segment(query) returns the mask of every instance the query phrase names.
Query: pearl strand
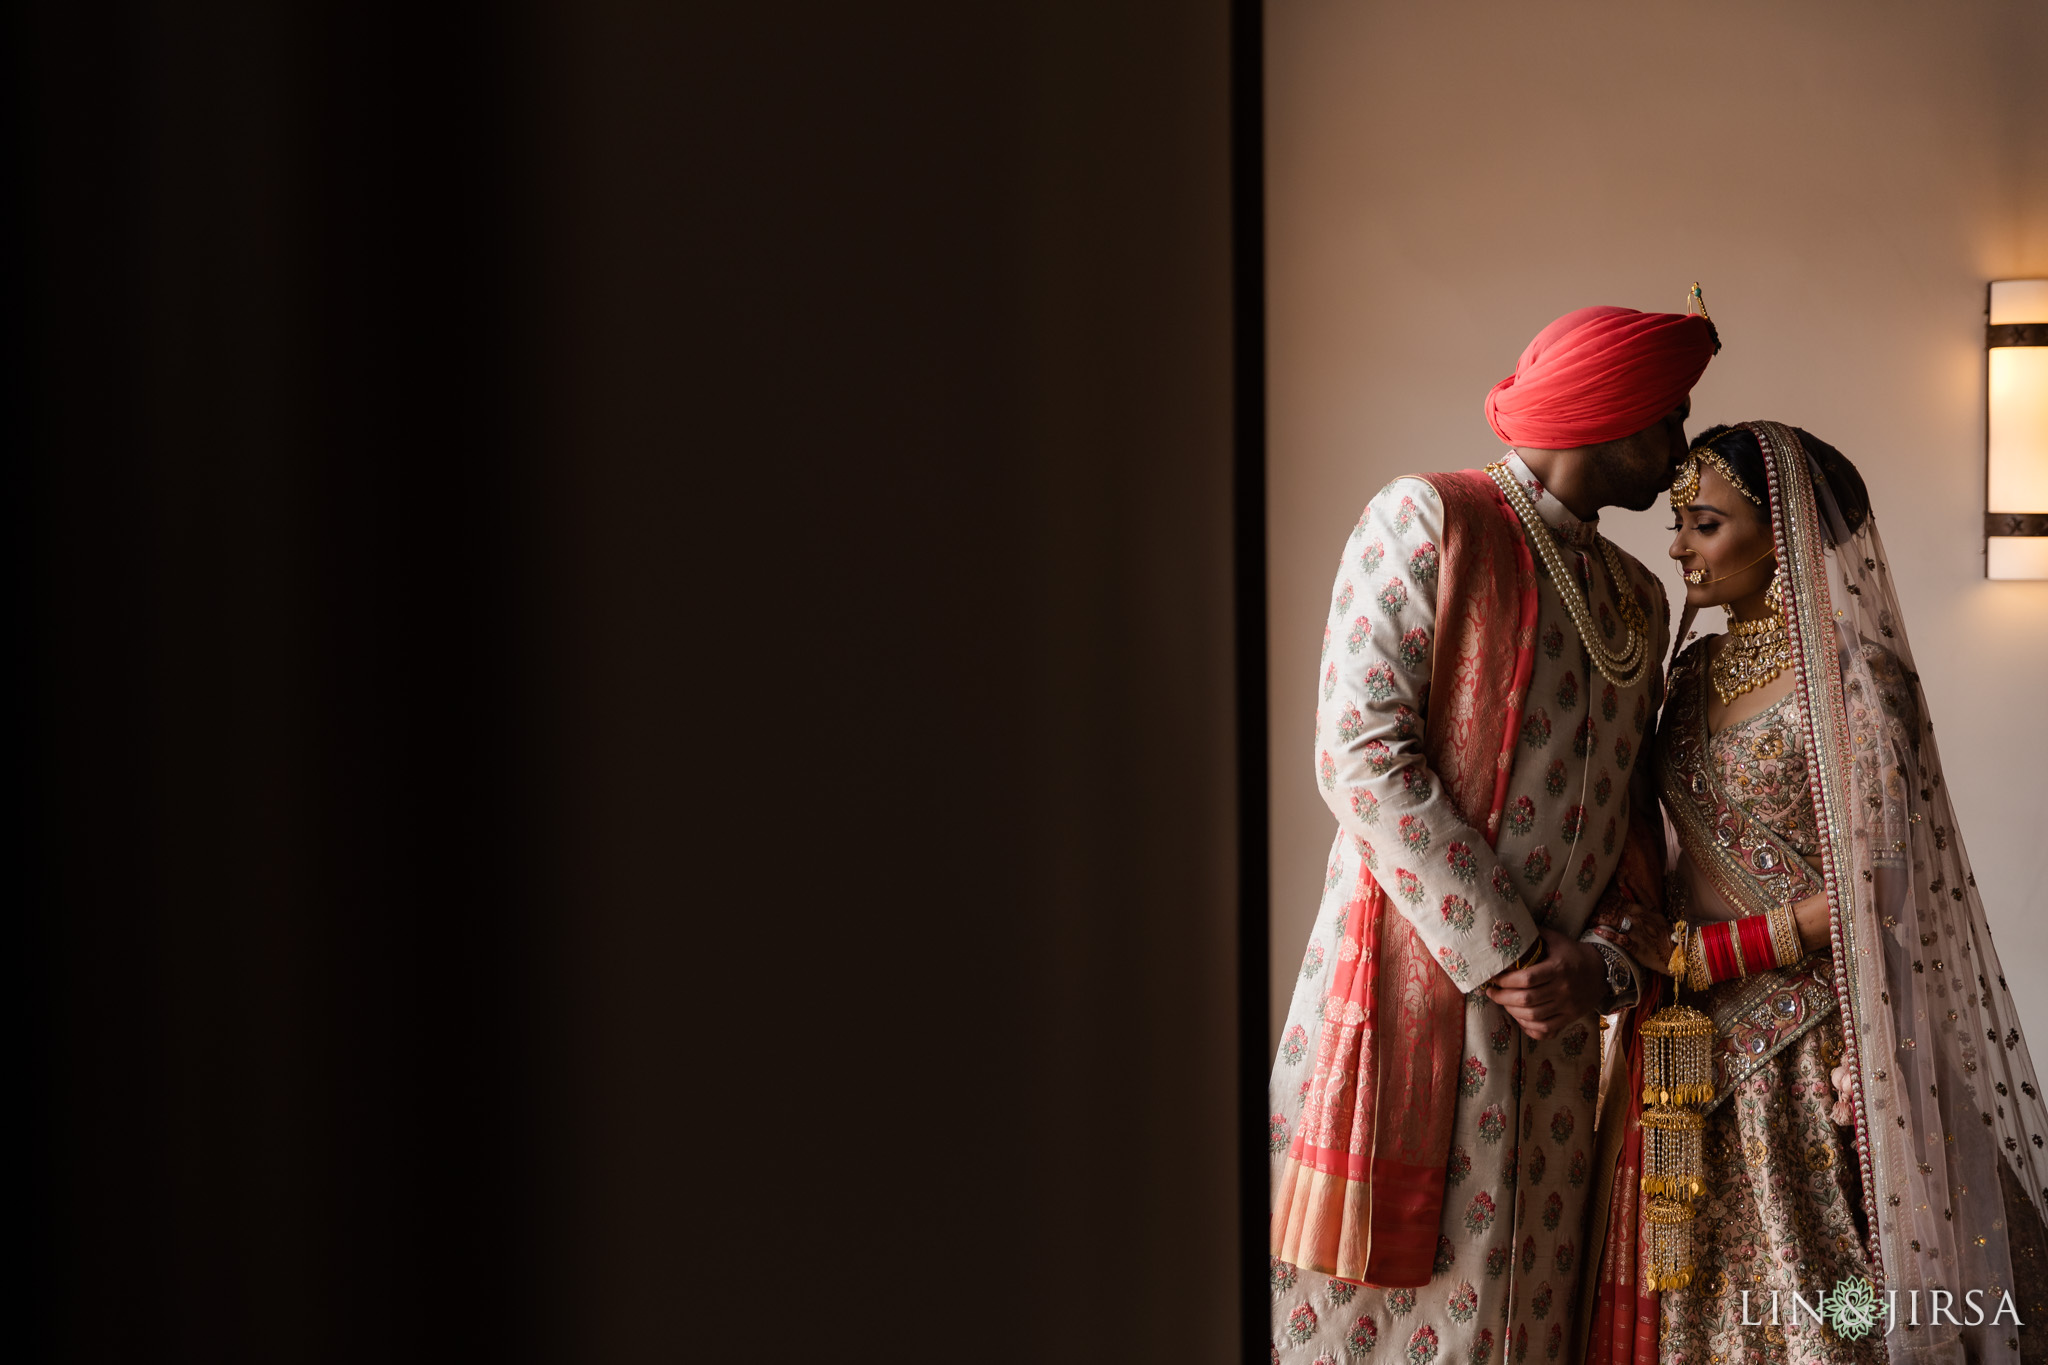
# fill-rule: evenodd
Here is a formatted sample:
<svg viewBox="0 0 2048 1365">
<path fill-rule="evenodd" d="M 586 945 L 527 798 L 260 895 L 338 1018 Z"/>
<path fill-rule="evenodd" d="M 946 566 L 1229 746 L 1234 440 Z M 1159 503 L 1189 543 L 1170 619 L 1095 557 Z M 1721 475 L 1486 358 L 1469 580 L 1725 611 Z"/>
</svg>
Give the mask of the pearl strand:
<svg viewBox="0 0 2048 1365">
<path fill-rule="evenodd" d="M 1621 690 L 1639 685 L 1647 675 L 1652 660 L 1647 641 L 1647 624 L 1632 592 L 1626 590 L 1629 580 L 1611 543 L 1601 536 L 1598 540 L 1611 577 L 1627 632 L 1624 647 L 1618 652 L 1611 652 L 1596 639 L 1590 604 L 1585 593 L 1568 570 L 1555 537 L 1503 460 L 1486 468 L 1517 515 L 1546 566 L 1598 672 Z"/>
</svg>

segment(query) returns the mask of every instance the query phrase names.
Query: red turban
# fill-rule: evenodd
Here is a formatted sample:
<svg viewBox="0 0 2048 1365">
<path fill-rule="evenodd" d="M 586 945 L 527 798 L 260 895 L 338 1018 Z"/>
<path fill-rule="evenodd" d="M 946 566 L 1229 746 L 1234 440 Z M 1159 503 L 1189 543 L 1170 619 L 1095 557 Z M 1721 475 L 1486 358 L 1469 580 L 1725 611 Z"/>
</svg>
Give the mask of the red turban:
<svg viewBox="0 0 2048 1365">
<path fill-rule="evenodd" d="M 1569 312 L 1545 327 L 1523 352 L 1514 374 L 1494 385 L 1484 404 L 1490 424 L 1503 442 L 1541 449 L 1571 448 L 1619 439 L 1646 428 L 1678 406 L 1698 380 L 1718 347 L 1711 326 L 1703 316 L 1648 312 L 1597 305 Z"/>
</svg>

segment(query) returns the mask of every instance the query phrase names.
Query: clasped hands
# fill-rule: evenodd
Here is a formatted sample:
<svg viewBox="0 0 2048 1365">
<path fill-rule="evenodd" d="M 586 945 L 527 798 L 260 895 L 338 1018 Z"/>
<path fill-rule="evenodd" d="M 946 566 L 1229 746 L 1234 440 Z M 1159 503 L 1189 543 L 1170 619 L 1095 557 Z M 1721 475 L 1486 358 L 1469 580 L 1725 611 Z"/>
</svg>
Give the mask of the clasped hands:
<svg viewBox="0 0 2048 1365">
<path fill-rule="evenodd" d="M 1661 912 L 1627 902 L 1618 924 L 1600 923 L 1593 926 L 1593 932 L 1628 953 L 1639 966 L 1666 976 L 1671 975 L 1670 961 L 1675 944 L 1671 923 Z M 1809 952 L 1826 950 L 1830 945 L 1829 908 L 1826 895 L 1822 890 L 1793 904 L 1793 916 L 1803 948 Z"/>
<path fill-rule="evenodd" d="M 1543 1040 L 1598 1009 L 1606 993 L 1606 965 L 1597 948 L 1550 929 L 1542 929 L 1546 952 L 1534 965 L 1502 973 L 1484 986 L 1487 996 L 1506 1011 L 1532 1040 Z M 1592 932 L 1628 953 L 1639 966 L 1669 977 L 1673 943 L 1671 922 L 1660 912 L 1629 903 L 1616 923 L 1595 924 Z M 1808 952 L 1824 950 L 1830 945 L 1829 909 L 1824 891 L 1794 903 L 1793 913 L 1803 946 Z"/>
<path fill-rule="evenodd" d="M 1546 950 L 1533 965 L 1501 973 L 1483 987 L 1488 997 L 1503 1008 L 1530 1039 L 1540 1041 L 1597 1011 L 1606 991 L 1606 966 L 1601 954 L 1589 944 L 1573 940 L 1553 929 L 1539 930 Z"/>
</svg>

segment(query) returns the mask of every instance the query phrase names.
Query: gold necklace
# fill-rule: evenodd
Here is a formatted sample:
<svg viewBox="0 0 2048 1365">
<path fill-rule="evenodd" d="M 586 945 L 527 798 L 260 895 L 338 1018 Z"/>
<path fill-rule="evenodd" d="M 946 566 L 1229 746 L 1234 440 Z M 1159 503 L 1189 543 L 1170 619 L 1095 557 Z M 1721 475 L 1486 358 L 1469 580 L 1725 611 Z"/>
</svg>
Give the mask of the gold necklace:
<svg viewBox="0 0 2048 1365">
<path fill-rule="evenodd" d="M 1594 666 L 1608 681 L 1624 691 L 1641 683 L 1649 671 L 1653 656 L 1647 640 L 1647 622 L 1633 592 L 1623 589 L 1630 582 L 1611 543 L 1596 533 L 1626 631 L 1621 650 L 1610 652 L 1596 636 L 1592 612 L 1586 593 L 1568 569 L 1556 537 L 1503 459 L 1485 469 L 1516 513 L 1541 558 L 1579 632 Z"/>
<path fill-rule="evenodd" d="M 1712 684 L 1723 705 L 1730 705 L 1737 698 L 1769 683 L 1790 665 L 1790 647 L 1782 610 L 1774 610 L 1752 622 L 1730 619 L 1727 637 L 1713 657 L 1710 673 Z"/>
</svg>

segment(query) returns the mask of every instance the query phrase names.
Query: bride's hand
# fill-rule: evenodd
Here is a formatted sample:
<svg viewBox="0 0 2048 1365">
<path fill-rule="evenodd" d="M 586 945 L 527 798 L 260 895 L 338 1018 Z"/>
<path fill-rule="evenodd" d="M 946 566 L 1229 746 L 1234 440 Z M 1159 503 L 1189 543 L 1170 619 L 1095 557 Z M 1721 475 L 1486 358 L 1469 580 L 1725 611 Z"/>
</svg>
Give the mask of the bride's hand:
<svg viewBox="0 0 2048 1365">
<path fill-rule="evenodd" d="M 1800 936 L 1802 946 L 1808 953 L 1829 950 L 1831 946 L 1830 912 L 1826 894 L 1824 890 L 1795 903 L 1793 907 L 1793 916 Z"/>
<path fill-rule="evenodd" d="M 1673 947 L 1670 922 L 1661 912 L 1630 903 L 1624 906 L 1623 920 L 1630 926 L 1624 931 L 1616 924 L 1596 924 L 1593 933 L 1627 952 L 1635 962 L 1651 971 L 1668 976 Z"/>
</svg>

